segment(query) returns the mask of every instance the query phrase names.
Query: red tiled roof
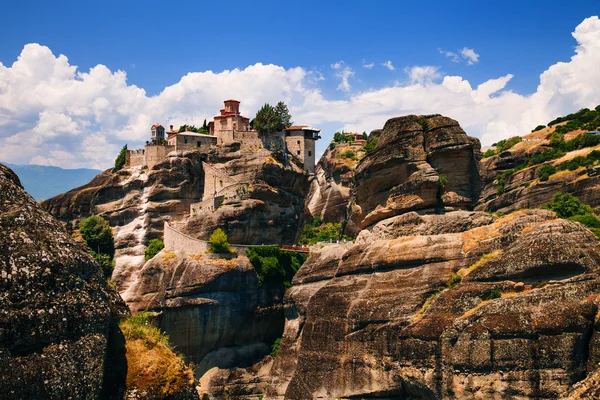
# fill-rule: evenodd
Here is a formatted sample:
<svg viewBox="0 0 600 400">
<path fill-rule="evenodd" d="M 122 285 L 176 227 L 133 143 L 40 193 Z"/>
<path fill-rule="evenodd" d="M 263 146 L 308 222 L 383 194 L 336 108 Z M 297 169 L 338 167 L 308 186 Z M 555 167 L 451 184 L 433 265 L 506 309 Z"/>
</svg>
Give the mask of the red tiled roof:
<svg viewBox="0 0 600 400">
<path fill-rule="evenodd" d="M 158 128 L 163 126 L 159 124 L 155 124 L 151 127 L 154 128 Z"/>
<path fill-rule="evenodd" d="M 241 102 L 234 99 L 230 99 L 228 100 L 223 101 L 226 102 L 235 102 L 239 103 Z"/>
<path fill-rule="evenodd" d="M 302 130 L 304 128 L 309 127 L 305 125 L 297 125 L 295 126 L 290 126 L 284 129 L 284 131 L 291 130 Z"/>
</svg>

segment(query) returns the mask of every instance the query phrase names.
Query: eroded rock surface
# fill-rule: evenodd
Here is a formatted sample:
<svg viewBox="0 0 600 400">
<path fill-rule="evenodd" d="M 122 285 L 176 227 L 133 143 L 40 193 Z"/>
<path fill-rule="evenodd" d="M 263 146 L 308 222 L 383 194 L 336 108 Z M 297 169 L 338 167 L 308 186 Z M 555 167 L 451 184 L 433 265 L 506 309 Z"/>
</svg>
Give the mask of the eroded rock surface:
<svg viewBox="0 0 600 400">
<path fill-rule="evenodd" d="M 355 194 L 350 204 L 348 232 L 355 234 L 379 221 L 408 211 L 445 208 L 466 208 L 478 199 L 480 188 L 478 164 L 481 157 L 479 140 L 466 135 L 455 120 L 438 115 L 428 116 L 411 116 L 388 119 L 379 137 L 377 147 L 365 156 L 356 168 L 355 179 Z"/>
<path fill-rule="evenodd" d="M 159 319 L 160 327 L 169 334 L 171 341 L 182 354 L 196 365 L 196 373 L 199 378 L 209 370 L 248 366 L 260 360 L 269 353 L 271 344 L 281 335 L 284 322 L 282 302 L 284 287 L 263 285 L 246 257 L 240 256 L 230 259 L 208 254 L 187 255 L 181 252 L 163 251 L 146 263 L 136 282 L 125 295 L 132 311 L 145 310 L 154 310 L 161 313 Z"/>
<path fill-rule="evenodd" d="M 39 207 L 35 200 L 24 191 L 16 175 L 6 167 L 0 164 L 0 310 L 0 396 L 4 399 L 33 399 L 60 398 L 95 399 L 101 396 L 116 395 L 124 389 L 124 342 L 115 320 L 129 312 L 117 293 L 108 287 L 99 267 L 82 246 L 72 239 L 61 224 Z"/>
<path fill-rule="evenodd" d="M 429 221 L 413 222 L 407 233 L 382 234 L 372 240 L 357 241 L 353 247 L 329 246 L 312 255 L 295 277 L 293 287 L 286 295 L 286 325 L 280 351 L 273 365 L 270 398 L 303 399 L 320 397 L 331 398 L 387 397 L 392 398 L 556 398 L 567 394 L 572 385 L 596 369 L 599 361 L 597 323 L 600 250 L 593 234 L 578 223 L 555 219 L 551 211 L 533 210 L 519 212 L 500 219 L 479 214 L 434 216 L 429 218 L 446 218 L 440 225 Z M 448 287 L 449 278 L 460 272 L 463 277 L 455 286 Z M 470 221 L 449 230 L 447 222 L 462 219 Z M 381 226 L 394 226 L 394 220 L 380 222 Z M 420 228 L 428 233 L 414 235 Z"/>
</svg>

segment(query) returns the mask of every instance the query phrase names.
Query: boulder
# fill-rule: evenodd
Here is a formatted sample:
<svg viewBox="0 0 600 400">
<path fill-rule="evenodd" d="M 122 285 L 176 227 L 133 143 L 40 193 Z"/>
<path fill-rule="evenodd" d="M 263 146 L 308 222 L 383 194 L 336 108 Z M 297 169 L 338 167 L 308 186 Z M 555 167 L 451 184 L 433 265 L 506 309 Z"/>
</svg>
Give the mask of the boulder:
<svg viewBox="0 0 600 400">
<path fill-rule="evenodd" d="M 100 268 L 82 245 L 74 241 L 59 222 L 43 210 L 23 189 L 17 176 L 7 167 L 0 165 L 0 290 L 0 391 L 2 399 L 19 399 L 30 398 L 41 399 L 60 398 L 95 399 L 101 396 L 116 396 L 123 391 L 125 382 L 125 359 L 124 340 L 117 326 L 117 319 L 128 314 L 127 308 L 114 289 L 109 288 Z"/>
</svg>

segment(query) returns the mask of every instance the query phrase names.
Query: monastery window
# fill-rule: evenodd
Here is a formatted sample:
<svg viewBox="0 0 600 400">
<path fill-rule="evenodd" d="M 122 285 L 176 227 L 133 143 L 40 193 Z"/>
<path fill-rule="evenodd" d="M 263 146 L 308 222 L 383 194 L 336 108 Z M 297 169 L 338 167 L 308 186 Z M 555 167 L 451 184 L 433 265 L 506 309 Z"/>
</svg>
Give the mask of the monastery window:
<svg viewBox="0 0 600 400">
<path fill-rule="evenodd" d="M 312 152 L 310 151 L 308 151 L 308 156 L 312 156 Z"/>
<path fill-rule="evenodd" d="M 299 154 L 301 153 L 299 149 L 297 152 L 297 155 L 301 155 Z"/>
<path fill-rule="evenodd" d="M 187 144 L 188 143 L 188 139 L 186 138 L 184 138 L 184 144 Z"/>
<path fill-rule="evenodd" d="M 201 147 L 201 143 L 199 140 L 197 143 L 197 147 Z"/>
<path fill-rule="evenodd" d="M 300 145 L 300 140 L 299 141 L 298 139 L 297 144 Z"/>
</svg>

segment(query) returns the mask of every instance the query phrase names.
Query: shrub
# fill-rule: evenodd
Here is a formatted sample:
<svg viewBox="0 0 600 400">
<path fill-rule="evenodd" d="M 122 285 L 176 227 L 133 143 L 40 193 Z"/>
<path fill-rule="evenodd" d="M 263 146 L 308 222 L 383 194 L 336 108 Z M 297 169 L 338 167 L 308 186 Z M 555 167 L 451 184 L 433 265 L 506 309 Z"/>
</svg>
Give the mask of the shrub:
<svg viewBox="0 0 600 400">
<path fill-rule="evenodd" d="M 375 149 L 376 145 L 377 147 L 378 139 L 376 138 L 374 138 L 367 142 L 367 143 L 364 148 L 365 153 L 368 153 Z"/>
<path fill-rule="evenodd" d="M 439 177 L 439 183 L 440 187 L 444 188 L 448 183 L 449 182 L 447 176 L 443 174 L 440 174 Z"/>
<path fill-rule="evenodd" d="M 315 217 L 312 221 L 306 222 L 299 240 L 299 243 L 305 245 L 311 245 L 320 242 L 324 242 L 342 240 L 351 240 L 351 238 L 342 234 L 345 221 L 337 223 L 329 223 L 323 224 L 321 218 Z"/>
<path fill-rule="evenodd" d="M 590 228 L 600 229 L 600 219 L 594 215 L 588 214 L 584 214 L 586 215 L 575 215 L 569 218 L 569 220 L 575 221 L 581 223 L 587 227 Z"/>
<path fill-rule="evenodd" d="M 497 152 L 496 151 L 492 149 L 489 149 L 484 152 L 482 157 L 484 158 L 488 158 L 493 156 L 497 154 Z"/>
<path fill-rule="evenodd" d="M 98 216 L 91 216 L 84 219 L 79 223 L 79 230 L 82 237 L 90 249 L 97 253 L 108 255 L 112 261 L 114 254 L 114 240 L 111 227 L 106 220 Z"/>
<path fill-rule="evenodd" d="M 306 260 L 308 254 L 302 253 L 285 251 L 276 246 L 253 246 L 248 248 L 246 255 L 253 266 L 261 282 L 269 283 L 282 284 L 285 286 L 291 286 L 292 278 Z"/>
<path fill-rule="evenodd" d="M 270 355 L 273 357 L 275 357 L 277 355 L 279 347 L 280 347 L 281 339 L 282 338 L 277 338 L 279 339 L 276 339 L 271 347 L 271 351 Z"/>
<path fill-rule="evenodd" d="M 535 155 L 529 159 L 528 165 L 535 165 L 540 164 L 544 162 L 559 158 L 566 154 L 561 150 L 556 148 L 552 148 L 544 151 Z"/>
<path fill-rule="evenodd" d="M 549 177 L 555 173 L 557 171 L 555 167 L 551 165 L 547 164 L 541 167 L 538 171 L 538 178 L 542 181 L 548 181 Z"/>
<path fill-rule="evenodd" d="M 114 267 L 114 261 L 108 254 L 97 253 L 90 249 L 90 253 L 92 256 L 100 266 L 105 278 L 110 278 L 112 274 Z"/>
<path fill-rule="evenodd" d="M 499 153 L 508 150 L 518 143 L 522 141 L 522 138 L 519 136 L 515 136 L 513 137 L 499 141 L 500 142 L 496 143 L 496 148 Z"/>
<path fill-rule="evenodd" d="M 158 239 L 152 239 L 148 244 L 148 245 L 145 251 L 145 260 L 147 261 L 154 257 L 157 254 L 164 248 L 164 243 L 162 240 Z"/>
<path fill-rule="evenodd" d="M 336 147 L 336 146 L 335 142 L 332 141 L 329 145 L 329 149 L 332 150 Z"/>
<path fill-rule="evenodd" d="M 352 150 L 346 150 L 342 155 L 343 158 L 354 158 L 355 156 L 355 152 Z"/>
<path fill-rule="evenodd" d="M 547 127 L 544 125 L 539 125 L 535 127 L 532 131 L 533 132 L 535 132 L 543 129 Z"/>
<path fill-rule="evenodd" d="M 123 168 L 125 164 L 126 160 L 127 148 L 127 143 L 121 150 L 115 160 L 113 171 L 113 172 L 117 172 Z"/>
<path fill-rule="evenodd" d="M 209 239 L 209 253 L 230 253 L 230 245 L 228 241 L 227 235 L 225 233 L 221 228 L 217 228 L 211 235 Z"/>
<path fill-rule="evenodd" d="M 592 208 L 588 205 L 583 203 L 576 197 L 568 193 L 556 193 L 551 202 L 547 203 L 544 207 L 555 212 L 559 218 L 564 218 L 566 219 L 578 215 L 594 215 Z"/>
<path fill-rule="evenodd" d="M 501 297 L 501 294 L 500 290 L 496 289 L 495 289 L 490 290 L 490 291 L 485 299 L 486 300 L 491 300 L 496 299 Z"/>
<path fill-rule="evenodd" d="M 456 274 L 451 274 L 450 278 L 447 280 L 446 285 L 449 289 L 451 289 L 461 282 L 462 278 L 460 275 Z"/>
</svg>

